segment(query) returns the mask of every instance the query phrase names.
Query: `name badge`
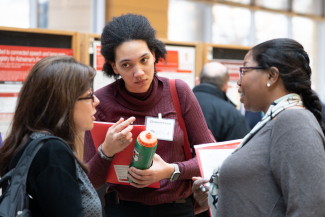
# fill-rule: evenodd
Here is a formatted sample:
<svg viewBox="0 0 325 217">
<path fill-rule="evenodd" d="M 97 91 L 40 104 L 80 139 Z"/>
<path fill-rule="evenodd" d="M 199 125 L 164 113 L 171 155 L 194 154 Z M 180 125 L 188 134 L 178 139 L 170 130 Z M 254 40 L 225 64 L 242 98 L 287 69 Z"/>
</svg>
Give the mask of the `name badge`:
<svg viewBox="0 0 325 217">
<path fill-rule="evenodd" d="M 150 131 L 156 134 L 157 138 L 157 139 L 169 141 L 173 141 L 174 128 L 175 124 L 175 119 L 168 119 L 152 117 L 147 116 L 145 120 L 145 126 L 147 131 Z"/>
</svg>

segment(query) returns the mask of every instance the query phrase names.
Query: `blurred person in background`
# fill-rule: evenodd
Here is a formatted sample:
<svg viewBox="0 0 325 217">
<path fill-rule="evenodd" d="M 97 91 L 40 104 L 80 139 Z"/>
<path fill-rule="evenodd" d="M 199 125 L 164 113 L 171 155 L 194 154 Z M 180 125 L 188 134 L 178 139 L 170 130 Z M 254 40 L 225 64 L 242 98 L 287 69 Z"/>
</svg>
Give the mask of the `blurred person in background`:
<svg viewBox="0 0 325 217">
<path fill-rule="evenodd" d="M 247 123 L 244 116 L 238 111 L 233 103 L 229 99 L 226 94 L 228 88 L 229 76 L 227 68 L 223 65 L 217 62 L 211 62 L 205 64 L 200 74 L 200 84 L 192 89 L 199 103 L 208 126 L 216 140 L 219 142 L 243 138 L 251 130 Z"/>
<path fill-rule="evenodd" d="M 193 91 L 199 103 L 208 126 L 216 140 L 219 142 L 237 139 L 242 139 L 251 130 L 244 116 L 237 110 L 235 105 L 231 101 L 226 94 L 228 88 L 229 76 L 227 68 L 219 62 L 209 62 L 204 65 L 199 76 L 199 82 L 197 82 L 197 86 L 194 87 Z M 209 210 L 196 215 L 196 217 L 209 217 L 210 215 Z"/>
<path fill-rule="evenodd" d="M 195 181 L 192 189 L 195 197 L 203 206 L 207 206 L 207 195 L 210 207 L 216 216 L 311 216 L 316 217 L 325 216 L 325 156 L 324 147 L 325 143 L 324 134 L 325 129 L 322 123 L 322 108 L 318 98 L 311 89 L 311 71 L 309 58 L 302 45 L 291 39 L 284 38 L 267 41 L 253 47 L 246 55 L 244 61 L 244 67 L 240 67 L 240 78 L 238 84 L 242 102 L 246 110 L 257 112 L 262 111 L 266 114 L 261 121 L 255 126 L 238 147 L 223 163 L 220 169 L 216 169 L 212 177 L 209 194 L 202 191 L 199 186 L 209 181 L 199 178 Z"/>
</svg>

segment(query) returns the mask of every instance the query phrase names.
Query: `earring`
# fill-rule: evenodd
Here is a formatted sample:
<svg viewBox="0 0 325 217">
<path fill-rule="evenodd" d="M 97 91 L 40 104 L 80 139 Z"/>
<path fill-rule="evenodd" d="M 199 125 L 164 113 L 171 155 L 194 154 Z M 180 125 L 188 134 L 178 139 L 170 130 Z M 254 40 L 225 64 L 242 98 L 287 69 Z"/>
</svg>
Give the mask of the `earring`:
<svg viewBox="0 0 325 217">
<path fill-rule="evenodd" d="M 270 87 L 270 83 L 267 83 L 267 87 Z"/>
</svg>

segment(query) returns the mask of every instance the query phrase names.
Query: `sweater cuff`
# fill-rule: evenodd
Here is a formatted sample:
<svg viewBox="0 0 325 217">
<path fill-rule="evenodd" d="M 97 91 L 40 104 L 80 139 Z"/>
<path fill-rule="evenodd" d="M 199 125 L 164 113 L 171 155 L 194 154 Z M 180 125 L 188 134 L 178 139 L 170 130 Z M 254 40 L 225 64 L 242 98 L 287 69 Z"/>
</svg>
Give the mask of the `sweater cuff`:
<svg viewBox="0 0 325 217">
<path fill-rule="evenodd" d="M 112 161 L 114 159 L 115 155 L 113 157 L 109 157 L 104 154 L 102 150 L 102 143 L 98 148 L 98 153 L 100 154 L 101 158 L 105 159 L 106 160 Z"/>
<path fill-rule="evenodd" d="M 90 162 L 88 162 L 89 169 L 89 173 L 88 176 L 92 184 L 94 185 L 95 189 L 97 189 L 101 187 L 106 181 L 106 176 L 107 178 L 108 171 L 112 162 L 113 161 L 103 159 L 98 152 L 94 155 L 94 156 Z"/>
</svg>

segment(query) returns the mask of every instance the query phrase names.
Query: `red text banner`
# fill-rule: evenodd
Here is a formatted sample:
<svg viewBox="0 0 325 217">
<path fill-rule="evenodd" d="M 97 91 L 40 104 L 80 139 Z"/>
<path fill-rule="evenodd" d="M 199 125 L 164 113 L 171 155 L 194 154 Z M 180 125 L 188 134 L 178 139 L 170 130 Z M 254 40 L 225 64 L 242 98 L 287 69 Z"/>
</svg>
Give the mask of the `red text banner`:
<svg viewBox="0 0 325 217">
<path fill-rule="evenodd" d="M 193 71 L 189 70 L 184 70 L 180 69 L 179 64 L 179 52 L 175 50 L 167 50 L 166 61 L 162 60 L 158 60 L 160 61 L 155 65 L 157 72 L 167 72 L 184 73 L 190 73 Z M 188 59 L 187 54 L 185 54 L 186 60 Z"/>
<path fill-rule="evenodd" d="M 68 55 L 73 56 L 73 50 L 65 48 L 50 48 L 38 47 L 18 46 L 14 46 L 0 45 L 0 81 L 24 81 L 28 75 L 29 71 L 37 62 L 43 58 L 48 56 L 61 55 Z"/>
<path fill-rule="evenodd" d="M 101 54 L 100 52 L 101 50 L 101 46 L 99 45 L 100 46 L 96 46 L 96 70 L 98 71 L 102 71 L 104 63 L 105 63 L 105 59 L 104 58 Z"/>
</svg>

